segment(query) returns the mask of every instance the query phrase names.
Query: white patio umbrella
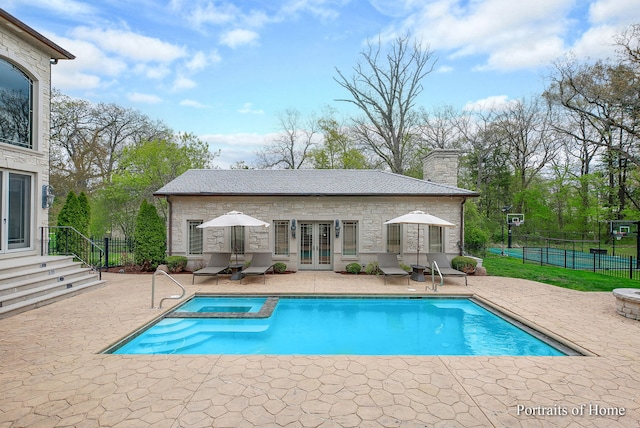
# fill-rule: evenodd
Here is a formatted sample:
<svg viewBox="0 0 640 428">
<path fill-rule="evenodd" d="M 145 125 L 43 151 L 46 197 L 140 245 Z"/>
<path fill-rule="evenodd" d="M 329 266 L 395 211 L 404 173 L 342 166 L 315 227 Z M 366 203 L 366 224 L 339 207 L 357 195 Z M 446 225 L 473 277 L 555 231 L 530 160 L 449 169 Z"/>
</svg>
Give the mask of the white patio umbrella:
<svg viewBox="0 0 640 428">
<path fill-rule="evenodd" d="M 430 225 L 444 227 L 455 227 L 454 224 L 440 218 L 424 212 L 422 211 L 416 210 L 385 222 L 384 224 L 418 224 L 417 249 L 416 264 L 419 264 L 419 252 L 420 248 L 419 245 L 420 225 Z"/>
<path fill-rule="evenodd" d="M 238 211 L 231 211 L 227 213 L 201 224 L 197 226 L 198 228 L 221 227 L 244 226 L 269 227 L 269 223 L 267 223 Z M 234 248 L 236 255 L 236 264 L 237 262 L 237 252 Z"/>
</svg>

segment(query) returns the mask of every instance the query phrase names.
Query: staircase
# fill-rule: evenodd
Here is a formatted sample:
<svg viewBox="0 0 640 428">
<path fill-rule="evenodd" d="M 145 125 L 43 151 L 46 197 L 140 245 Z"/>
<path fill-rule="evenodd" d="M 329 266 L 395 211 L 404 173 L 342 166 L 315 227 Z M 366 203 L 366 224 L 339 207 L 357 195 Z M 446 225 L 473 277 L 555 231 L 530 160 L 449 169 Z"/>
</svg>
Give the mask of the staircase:
<svg viewBox="0 0 640 428">
<path fill-rule="evenodd" d="M 19 257 L 0 261 L 0 319 L 52 303 L 91 289 L 104 283 L 100 278 L 99 274 L 79 262 L 74 261 L 72 256 L 34 256 L 30 257 Z"/>
</svg>

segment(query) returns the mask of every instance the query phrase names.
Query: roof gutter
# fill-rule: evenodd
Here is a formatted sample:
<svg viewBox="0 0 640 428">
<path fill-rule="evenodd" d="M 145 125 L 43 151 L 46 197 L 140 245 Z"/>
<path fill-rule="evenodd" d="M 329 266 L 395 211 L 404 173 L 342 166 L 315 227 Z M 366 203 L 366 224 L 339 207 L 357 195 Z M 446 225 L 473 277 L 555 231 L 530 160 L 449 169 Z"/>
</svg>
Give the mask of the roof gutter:
<svg viewBox="0 0 640 428">
<path fill-rule="evenodd" d="M 460 238 L 459 251 L 460 251 L 459 255 L 464 255 L 464 234 L 465 230 L 464 213 L 464 206 L 466 202 L 466 197 L 462 198 L 460 213 L 460 226 L 461 224 Z"/>
<path fill-rule="evenodd" d="M 168 211 L 168 220 L 167 229 L 168 227 L 167 236 L 167 255 L 170 256 L 172 255 L 172 247 L 173 249 L 172 242 L 172 221 L 173 217 L 172 212 L 172 203 L 169 198 L 169 196 L 165 196 L 165 199 L 167 203 Z"/>
</svg>

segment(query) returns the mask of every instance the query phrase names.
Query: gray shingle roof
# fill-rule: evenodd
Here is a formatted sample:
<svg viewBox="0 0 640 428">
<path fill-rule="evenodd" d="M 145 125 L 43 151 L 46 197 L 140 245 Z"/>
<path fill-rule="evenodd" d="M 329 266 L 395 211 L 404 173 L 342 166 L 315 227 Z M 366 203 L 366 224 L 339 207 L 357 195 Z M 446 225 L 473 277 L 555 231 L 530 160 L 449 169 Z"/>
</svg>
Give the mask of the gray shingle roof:
<svg viewBox="0 0 640 428">
<path fill-rule="evenodd" d="M 212 169 L 208 170 L 189 170 L 154 193 L 156 196 L 175 195 L 342 195 L 414 195 L 435 196 L 479 196 L 476 192 L 383 171 L 375 170 L 323 170 L 309 169 L 287 170 L 233 170 Z"/>
</svg>

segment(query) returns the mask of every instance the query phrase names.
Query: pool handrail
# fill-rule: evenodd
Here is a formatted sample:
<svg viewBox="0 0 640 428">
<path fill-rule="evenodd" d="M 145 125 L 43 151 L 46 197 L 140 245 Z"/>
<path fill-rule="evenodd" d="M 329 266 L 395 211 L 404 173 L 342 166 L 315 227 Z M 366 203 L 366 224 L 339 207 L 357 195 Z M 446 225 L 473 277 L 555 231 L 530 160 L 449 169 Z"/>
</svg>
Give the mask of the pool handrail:
<svg viewBox="0 0 640 428">
<path fill-rule="evenodd" d="M 440 284 L 442 287 L 443 283 L 443 277 L 439 267 L 436 261 L 434 260 L 430 263 L 432 263 L 431 273 L 432 279 L 432 289 L 437 292 L 437 285 L 435 281 L 435 273 L 436 271 L 440 278 Z"/>
<path fill-rule="evenodd" d="M 178 295 L 171 295 L 167 297 L 162 298 L 159 303 L 158 309 L 162 309 L 162 304 L 164 300 L 171 299 L 180 299 L 186 294 L 186 290 L 182 284 L 181 284 L 164 270 L 159 267 L 154 273 L 152 279 L 151 307 L 151 309 L 154 309 L 155 293 L 155 279 L 157 274 L 161 273 L 167 277 L 173 282 L 181 288 L 182 292 Z"/>
</svg>

